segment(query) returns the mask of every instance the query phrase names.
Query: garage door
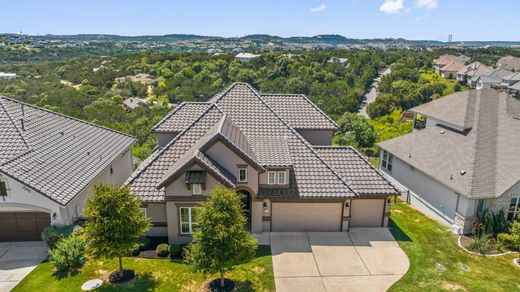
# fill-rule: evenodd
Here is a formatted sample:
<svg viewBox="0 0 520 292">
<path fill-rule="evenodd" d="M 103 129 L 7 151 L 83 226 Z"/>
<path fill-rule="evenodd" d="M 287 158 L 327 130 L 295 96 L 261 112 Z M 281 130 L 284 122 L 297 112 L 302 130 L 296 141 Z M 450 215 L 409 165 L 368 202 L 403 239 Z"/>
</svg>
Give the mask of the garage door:
<svg viewBox="0 0 520 292">
<path fill-rule="evenodd" d="M 36 241 L 41 240 L 40 234 L 44 228 L 50 225 L 50 216 L 48 213 L 40 212 L 2 212 L 0 215 L 0 241 Z"/>
<path fill-rule="evenodd" d="M 272 203 L 272 231 L 341 231 L 342 211 L 343 203 Z"/>
<path fill-rule="evenodd" d="M 351 209 L 351 217 L 349 227 L 381 227 L 383 224 L 383 215 L 385 203 L 385 199 L 359 199 L 355 200 L 352 200 Z"/>
</svg>

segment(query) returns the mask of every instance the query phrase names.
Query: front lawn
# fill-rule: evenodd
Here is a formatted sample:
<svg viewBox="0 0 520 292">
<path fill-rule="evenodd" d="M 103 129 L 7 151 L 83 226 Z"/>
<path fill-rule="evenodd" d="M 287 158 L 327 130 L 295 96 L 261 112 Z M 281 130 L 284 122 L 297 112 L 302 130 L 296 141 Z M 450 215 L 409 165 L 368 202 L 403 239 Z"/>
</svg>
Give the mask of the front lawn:
<svg viewBox="0 0 520 292">
<path fill-rule="evenodd" d="M 513 266 L 512 260 L 519 254 L 512 254 L 496 257 L 486 257 L 470 255 L 457 246 L 457 237 L 450 232 L 446 227 L 427 217 L 405 203 L 399 202 L 391 205 L 391 232 L 407 255 L 410 261 L 410 269 L 403 278 L 391 287 L 390 291 L 437 291 L 441 290 L 452 291 L 520 291 L 520 269 Z M 462 264 L 468 265 L 469 269 L 464 271 Z"/>
<path fill-rule="evenodd" d="M 189 266 L 178 260 L 158 259 L 124 258 L 124 268 L 136 270 L 136 279 L 128 284 L 105 285 L 99 290 L 106 291 L 200 291 L 201 287 L 207 280 L 212 278 L 190 271 Z M 106 279 L 110 272 L 117 269 L 117 259 L 109 261 L 89 261 L 78 274 L 61 277 L 56 277 L 53 273 L 53 264 L 48 261 L 43 262 L 36 268 L 20 283 L 15 287 L 14 291 L 81 291 L 80 287 L 85 281 L 96 278 Z M 270 246 L 259 246 L 256 256 L 251 262 L 239 266 L 233 271 L 227 274 L 226 277 L 241 283 L 238 291 L 275 291 Z"/>
</svg>

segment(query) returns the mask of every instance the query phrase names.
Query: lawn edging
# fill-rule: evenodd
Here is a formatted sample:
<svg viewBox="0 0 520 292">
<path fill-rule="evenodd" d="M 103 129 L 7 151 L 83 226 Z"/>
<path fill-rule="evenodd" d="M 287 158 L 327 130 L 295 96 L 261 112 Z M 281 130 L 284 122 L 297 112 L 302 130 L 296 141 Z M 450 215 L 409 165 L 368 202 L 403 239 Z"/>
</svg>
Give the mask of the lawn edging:
<svg viewBox="0 0 520 292">
<path fill-rule="evenodd" d="M 509 254 L 514 253 L 516 252 L 510 251 L 506 252 L 497 254 L 482 254 L 475 252 L 469 250 L 464 247 L 461 242 L 463 235 L 459 235 L 457 242 L 458 246 L 468 253 L 474 255 L 486 257 L 496 257 L 503 256 Z"/>
</svg>

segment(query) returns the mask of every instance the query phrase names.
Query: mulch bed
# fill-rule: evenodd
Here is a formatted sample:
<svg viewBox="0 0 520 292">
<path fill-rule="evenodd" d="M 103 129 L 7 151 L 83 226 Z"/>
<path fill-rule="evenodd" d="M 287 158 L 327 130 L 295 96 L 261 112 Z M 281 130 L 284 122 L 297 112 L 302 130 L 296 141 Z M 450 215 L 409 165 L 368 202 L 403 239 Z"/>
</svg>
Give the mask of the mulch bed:
<svg viewBox="0 0 520 292">
<path fill-rule="evenodd" d="M 495 241 L 496 240 L 492 239 L 490 241 L 490 247 L 491 247 L 485 255 L 497 255 L 504 254 L 504 251 L 499 250 L 495 248 Z M 460 243 L 465 250 L 471 251 L 468 247 L 470 243 L 471 238 L 466 236 L 461 236 L 460 239 Z"/>
<path fill-rule="evenodd" d="M 108 278 L 109 282 L 112 283 L 116 283 L 120 284 L 122 283 L 126 283 L 134 279 L 135 277 L 135 272 L 131 270 L 129 270 L 123 269 L 123 275 L 121 276 L 119 272 L 120 271 L 115 271 L 110 274 Z"/>
<path fill-rule="evenodd" d="M 234 291 L 236 286 L 234 281 L 226 278 L 224 280 L 224 284 L 225 284 L 224 288 L 220 288 L 220 278 L 211 281 L 207 283 L 205 288 L 204 291 L 219 292 L 227 292 Z"/>
</svg>

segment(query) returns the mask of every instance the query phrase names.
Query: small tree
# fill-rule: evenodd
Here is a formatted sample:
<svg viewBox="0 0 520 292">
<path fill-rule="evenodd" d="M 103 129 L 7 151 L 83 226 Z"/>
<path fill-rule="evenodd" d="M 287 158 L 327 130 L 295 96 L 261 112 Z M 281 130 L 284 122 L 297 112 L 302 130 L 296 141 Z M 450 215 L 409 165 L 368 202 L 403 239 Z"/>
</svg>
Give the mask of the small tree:
<svg viewBox="0 0 520 292">
<path fill-rule="evenodd" d="M 86 249 L 87 254 L 95 258 L 105 258 L 110 259 L 115 257 L 119 258 L 119 277 L 124 278 L 122 261 L 122 257 L 130 254 L 139 242 L 139 240 L 151 225 L 149 221 L 140 210 L 140 202 L 136 196 L 131 193 L 128 187 L 121 188 L 117 188 L 105 185 L 99 185 L 94 187 L 94 194 L 88 199 L 84 213 L 86 219 L 86 223 L 84 227 L 83 234 L 87 244 Z"/>
<path fill-rule="evenodd" d="M 218 187 L 213 190 L 208 201 L 204 203 L 198 208 L 196 217 L 197 227 L 193 234 L 193 242 L 188 246 L 186 258 L 188 263 L 195 269 L 204 273 L 218 273 L 220 276 L 220 287 L 224 288 L 225 284 L 224 279 L 224 274 L 235 266 L 249 261 L 253 258 L 256 248 L 256 242 L 255 238 L 245 231 L 246 218 L 243 214 L 243 207 L 238 196 L 235 191 L 222 187 Z"/>
<path fill-rule="evenodd" d="M 520 259 L 520 222 L 518 219 L 513 222 L 512 223 L 510 229 L 510 239 L 513 245 L 514 245 L 518 248 L 519 256 Z"/>
</svg>

